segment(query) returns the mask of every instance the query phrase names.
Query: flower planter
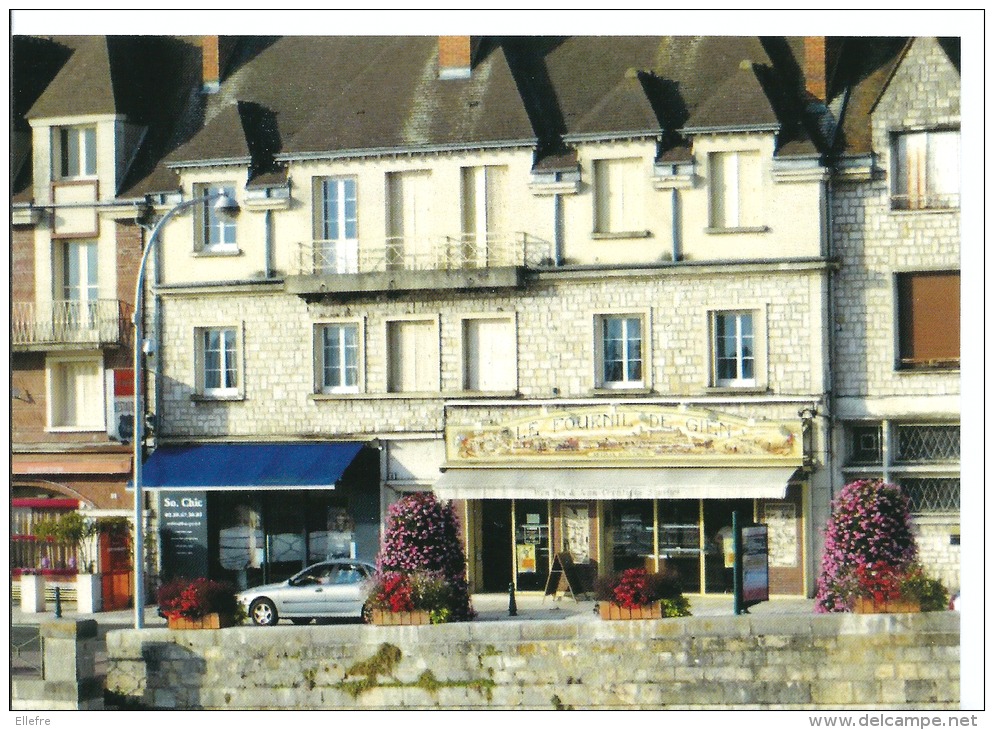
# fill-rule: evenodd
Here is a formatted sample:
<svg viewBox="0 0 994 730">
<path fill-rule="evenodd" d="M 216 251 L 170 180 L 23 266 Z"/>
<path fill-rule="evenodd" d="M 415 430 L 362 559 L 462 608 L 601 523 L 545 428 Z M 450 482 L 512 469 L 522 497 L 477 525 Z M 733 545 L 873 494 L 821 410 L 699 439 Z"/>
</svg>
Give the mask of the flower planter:
<svg viewBox="0 0 994 730">
<path fill-rule="evenodd" d="M 45 578 L 43 575 L 31 574 L 25 574 L 20 576 L 20 593 L 21 611 L 24 613 L 44 613 L 46 609 L 45 584 Z"/>
<path fill-rule="evenodd" d="M 197 619 L 193 619 L 184 617 L 168 617 L 168 628 L 174 630 L 188 630 L 217 629 L 229 627 L 235 625 L 234 619 L 230 616 L 216 613 L 211 613 Z"/>
<path fill-rule="evenodd" d="M 411 625 L 425 625 L 430 624 L 430 614 L 426 611 L 411 611 L 393 612 L 380 609 L 372 609 L 371 614 L 371 623 L 375 625 L 386 626 Z"/>
<path fill-rule="evenodd" d="M 921 609 L 919 602 L 903 599 L 876 601 L 872 598 L 862 597 L 856 597 L 854 608 L 854 612 L 858 614 L 905 613 L 919 613 Z"/>
<path fill-rule="evenodd" d="M 102 609 L 101 578 L 100 574 L 86 574 L 78 574 L 75 578 L 77 602 L 77 612 L 81 614 L 99 613 Z"/>
<path fill-rule="evenodd" d="M 603 620 L 631 620 L 658 619 L 662 617 L 661 604 L 657 602 L 644 606 L 635 607 L 630 609 L 607 601 L 601 601 L 599 604 L 600 615 Z"/>
</svg>

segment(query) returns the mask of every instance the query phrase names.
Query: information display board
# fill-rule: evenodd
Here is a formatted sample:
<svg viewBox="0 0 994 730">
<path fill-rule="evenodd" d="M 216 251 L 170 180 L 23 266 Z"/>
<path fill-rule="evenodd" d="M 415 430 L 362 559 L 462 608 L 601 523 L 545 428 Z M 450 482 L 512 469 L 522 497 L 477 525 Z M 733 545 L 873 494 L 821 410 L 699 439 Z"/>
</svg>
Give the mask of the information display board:
<svg viewBox="0 0 994 730">
<path fill-rule="evenodd" d="M 160 530 L 162 546 L 162 570 L 164 580 L 179 577 L 206 577 L 208 573 L 208 534 L 206 500 L 206 493 L 202 491 L 161 491 L 159 495 Z"/>
<path fill-rule="evenodd" d="M 768 529 L 766 524 L 741 528 L 742 570 L 742 605 L 746 607 L 769 600 L 769 564 Z"/>
</svg>

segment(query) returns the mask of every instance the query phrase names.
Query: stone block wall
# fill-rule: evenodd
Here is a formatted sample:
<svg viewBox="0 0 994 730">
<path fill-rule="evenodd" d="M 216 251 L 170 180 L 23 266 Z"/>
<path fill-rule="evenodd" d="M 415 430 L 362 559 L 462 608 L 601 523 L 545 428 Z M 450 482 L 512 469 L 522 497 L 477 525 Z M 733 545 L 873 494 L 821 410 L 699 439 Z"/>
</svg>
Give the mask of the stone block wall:
<svg viewBox="0 0 994 730">
<path fill-rule="evenodd" d="M 959 614 L 949 613 L 880 615 L 775 615 L 602 622 L 486 622 L 414 627 L 338 626 L 235 628 L 216 631 L 122 630 L 109 633 L 107 689 L 123 701 L 158 708 L 267 709 L 661 709 L 665 708 L 956 709 L 959 699 Z"/>
</svg>

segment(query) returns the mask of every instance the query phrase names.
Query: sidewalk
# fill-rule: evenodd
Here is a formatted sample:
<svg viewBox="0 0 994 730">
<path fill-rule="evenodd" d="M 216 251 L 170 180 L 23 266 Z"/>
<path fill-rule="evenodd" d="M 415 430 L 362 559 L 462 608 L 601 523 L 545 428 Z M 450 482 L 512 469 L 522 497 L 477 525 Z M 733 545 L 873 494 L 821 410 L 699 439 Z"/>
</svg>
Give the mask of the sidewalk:
<svg viewBox="0 0 994 730">
<path fill-rule="evenodd" d="M 596 610 L 596 601 L 589 600 L 576 601 L 569 597 L 557 598 L 526 594 L 515 594 L 517 616 L 509 616 L 509 595 L 502 594 L 476 594 L 472 596 L 473 605 L 478 613 L 477 621 L 578 621 L 599 620 Z M 134 627 L 134 612 L 130 610 L 84 614 L 76 614 L 71 603 L 63 607 L 62 619 L 96 619 L 102 636 L 108 630 Z M 814 600 L 795 597 L 777 597 L 749 608 L 750 614 L 812 614 L 814 605 Z M 693 616 L 733 616 L 733 604 L 731 595 L 692 595 L 688 596 Z M 36 624 L 54 619 L 54 605 L 50 604 L 46 613 L 23 613 L 18 605 L 11 606 L 11 625 Z M 145 626 L 149 628 L 165 626 L 166 621 L 158 615 L 156 606 L 147 606 L 145 612 Z M 289 626 L 288 622 L 280 623 Z"/>
</svg>

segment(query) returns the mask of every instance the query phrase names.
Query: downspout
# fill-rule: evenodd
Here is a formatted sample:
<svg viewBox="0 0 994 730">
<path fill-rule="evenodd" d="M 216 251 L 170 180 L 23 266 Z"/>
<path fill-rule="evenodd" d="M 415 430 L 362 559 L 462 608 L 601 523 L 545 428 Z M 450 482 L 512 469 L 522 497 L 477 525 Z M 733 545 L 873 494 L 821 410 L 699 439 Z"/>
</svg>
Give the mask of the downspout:
<svg viewBox="0 0 994 730">
<path fill-rule="evenodd" d="M 562 196 L 558 193 L 553 194 L 554 208 L 554 250 L 553 252 L 554 266 L 558 267 L 562 265 L 563 237 L 562 232 L 563 219 L 562 206 Z"/>
<path fill-rule="evenodd" d="M 681 255 L 680 224 L 680 209 L 679 190 L 674 186 L 671 190 L 671 211 L 672 259 L 674 263 L 680 261 Z"/>
<path fill-rule="evenodd" d="M 268 279 L 272 277 L 272 271 L 273 223 L 272 210 L 266 209 L 264 215 L 264 266 L 263 268 L 264 278 Z"/>
</svg>

